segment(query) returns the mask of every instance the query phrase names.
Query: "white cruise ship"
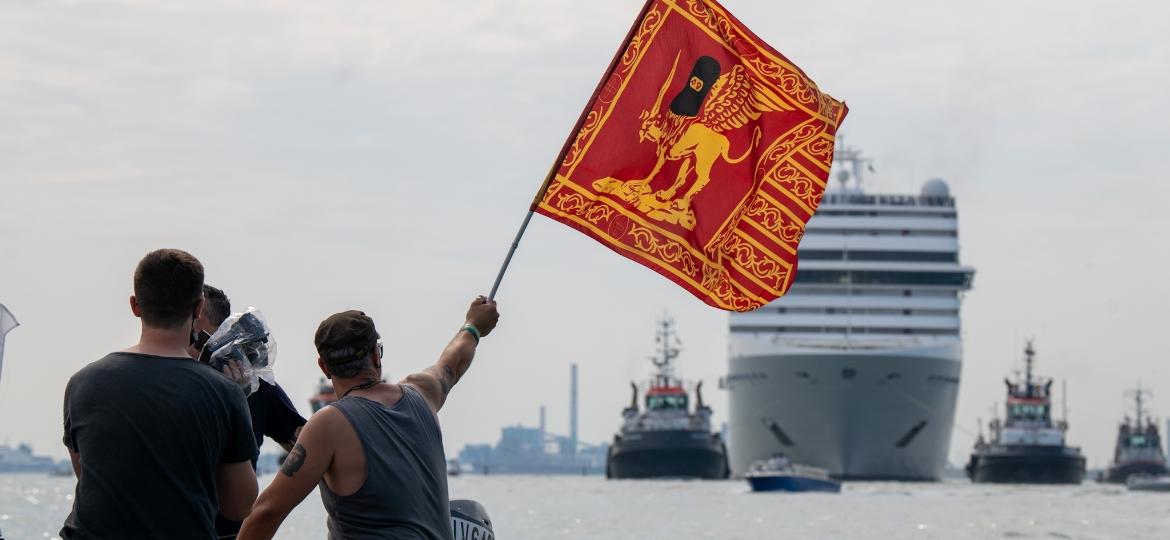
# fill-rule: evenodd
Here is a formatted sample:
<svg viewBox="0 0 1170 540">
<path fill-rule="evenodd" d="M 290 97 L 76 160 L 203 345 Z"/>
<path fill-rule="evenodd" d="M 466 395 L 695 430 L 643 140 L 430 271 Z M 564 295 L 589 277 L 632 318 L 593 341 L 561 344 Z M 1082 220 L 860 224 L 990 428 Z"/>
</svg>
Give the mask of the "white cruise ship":
<svg viewBox="0 0 1170 540">
<path fill-rule="evenodd" d="M 729 371 L 723 382 L 729 393 L 729 455 L 733 475 L 742 476 L 754 461 L 782 453 L 796 463 L 826 468 L 835 476 L 858 479 L 936 480 L 942 476 L 950 443 L 961 370 L 960 304 L 963 293 L 971 288 L 974 269 L 960 264 L 956 205 L 943 180 L 928 180 L 918 195 L 866 194 L 860 188 L 862 168 L 869 163 L 856 149 L 839 148 L 835 161 L 841 185 L 830 186 L 800 245 L 798 275 L 788 295 L 753 312 L 730 314 Z"/>
</svg>

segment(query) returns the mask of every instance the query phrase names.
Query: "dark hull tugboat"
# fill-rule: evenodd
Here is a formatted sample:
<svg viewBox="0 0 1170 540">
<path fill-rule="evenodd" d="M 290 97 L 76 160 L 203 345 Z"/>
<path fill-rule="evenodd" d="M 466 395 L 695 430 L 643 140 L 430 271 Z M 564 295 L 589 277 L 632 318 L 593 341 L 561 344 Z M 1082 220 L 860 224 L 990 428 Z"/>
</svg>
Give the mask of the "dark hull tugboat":
<svg viewBox="0 0 1170 540">
<path fill-rule="evenodd" d="M 1143 405 L 1144 398 L 1149 397 L 1149 391 L 1141 389 L 1139 384 L 1138 389 L 1127 392 L 1127 396 L 1133 396 L 1135 403 L 1136 418 L 1126 417 L 1119 427 L 1113 461 L 1103 475 L 1102 481 L 1113 483 L 1125 483 L 1133 476 L 1161 477 L 1169 474 L 1166 457 L 1163 453 L 1159 430 L 1156 421 L 1146 415 Z"/>
<path fill-rule="evenodd" d="M 1085 459 L 1078 448 L 1065 446 L 1066 420 L 1054 422 L 1051 416 L 1051 379 L 1033 377 L 1034 350 L 1030 342 L 1026 349 L 1026 370 L 1024 378 L 1015 382 L 1005 380 L 1007 387 L 1006 418 L 1002 423 L 998 418 L 991 421 L 991 441 L 986 443 L 981 434 L 966 469 L 967 475 L 973 482 L 1004 483 L 1078 484 L 1083 481 L 1085 473 Z"/>
<path fill-rule="evenodd" d="M 658 336 L 659 354 L 652 359 L 658 370 L 645 392 L 645 410 L 638 410 L 638 386 L 632 382 L 633 400 L 623 413 L 623 424 L 608 452 L 606 472 L 607 478 L 620 479 L 671 478 L 723 479 L 730 476 L 725 446 L 720 435 L 710 431 L 711 409 L 702 402 L 701 381 L 695 388 L 697 404 L 692 414 L 688 407 L 688 395 L 675 375 L 673 361 L 680 351 L 677 338 L 673 335 L 673 321 L 665 319 L 661 322 Z"/>
</svg>

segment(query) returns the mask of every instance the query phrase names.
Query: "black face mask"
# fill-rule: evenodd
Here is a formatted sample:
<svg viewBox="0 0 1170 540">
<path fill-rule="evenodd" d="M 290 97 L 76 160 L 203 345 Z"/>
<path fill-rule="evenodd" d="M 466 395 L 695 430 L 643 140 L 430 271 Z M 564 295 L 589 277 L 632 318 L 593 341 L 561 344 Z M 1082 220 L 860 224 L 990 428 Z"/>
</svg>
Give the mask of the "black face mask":
<svg viewBox="0 0 1170 540">
<path fill-rule="evenodd" d="M 193 330 L 190 339 L 190 345 L 200 350 L 204 347 L 208 340 L 210 339 L 211 335 L 205 331 L 201 330 Z"/>
</svg>

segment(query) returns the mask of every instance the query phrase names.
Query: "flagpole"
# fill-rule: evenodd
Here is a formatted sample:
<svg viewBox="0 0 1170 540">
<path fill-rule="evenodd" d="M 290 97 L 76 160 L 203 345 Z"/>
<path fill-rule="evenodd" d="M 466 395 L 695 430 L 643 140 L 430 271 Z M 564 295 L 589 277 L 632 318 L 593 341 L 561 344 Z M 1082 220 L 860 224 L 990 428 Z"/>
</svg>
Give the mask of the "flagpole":
<svg viewBox="0 0 1170 540">
<path fill-rule="evenodd" d="M 536 209 L 543 198 L 569 150 L 587 118 L 588 114 L 600 93 L 616 68 L 623 54 L 627 50 L 639 27 L 655 0 L 646 0 L 638 16 L 611 61 L 608 67 L 581 113 L 577 121 L 534 198 L 508 251 L 488 296 L 489 301 L 493 301 L 505 274 Z"/>
</svg>

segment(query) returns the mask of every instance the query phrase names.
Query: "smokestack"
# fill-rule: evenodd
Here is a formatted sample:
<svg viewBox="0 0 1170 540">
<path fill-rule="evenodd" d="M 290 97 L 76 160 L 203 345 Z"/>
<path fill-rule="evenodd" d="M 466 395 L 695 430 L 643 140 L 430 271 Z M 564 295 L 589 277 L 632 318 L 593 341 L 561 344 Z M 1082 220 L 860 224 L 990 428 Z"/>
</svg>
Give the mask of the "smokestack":
<svg viewBox="0 0 1170 540">
<path fill-rule="evenodd" d="M 571 364 L 570 418 L 570 443 L 572 455 L 576 455 L 578 443 L 578 372 L 577 363 Z"/>
<path fill-rule="evenodd" d="M 544 405 L 541 405 L 539 409 L 539 424 L 540 436 L 543 443 L 546 431 L 546 409 Z"/>
</svg>

